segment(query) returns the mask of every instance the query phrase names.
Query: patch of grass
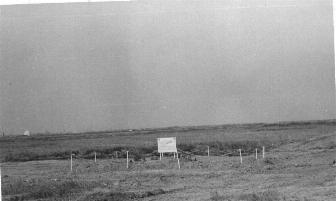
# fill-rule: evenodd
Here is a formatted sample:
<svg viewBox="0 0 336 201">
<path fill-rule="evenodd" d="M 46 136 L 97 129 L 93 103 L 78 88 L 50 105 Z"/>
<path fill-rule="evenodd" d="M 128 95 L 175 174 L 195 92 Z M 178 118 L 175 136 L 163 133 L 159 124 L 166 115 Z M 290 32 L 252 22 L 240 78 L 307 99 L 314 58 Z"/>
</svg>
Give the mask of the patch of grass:
<svg viewBox="0 0 336 201">
<path fill-rule="evenodd" d="M 40 153 L 30 152 L 22 152 L 10 153 L 5 156 L 4 162 L 20 162 L 38 160 L 62 160 L 70 158 L 70 153 L 75 154 L 74 158 L 94 159 L 94 152 L 98 159 L 105 159 L 113 157 L 116 157 L 116 153 L 118 154 L 118 158 L 126 158 L 126 151 L 129 151 L 129 157 L 134 159 L 136 161 L 144 160 L 146 156 L 157 156 L 157 146 L 151 146 L 147 147 L 141 146 L 119 146 L 115 147 L 105 147 L 89 148 L 69 151 L 69 150 L 54 152 L 44 152 Z M 254 154 L 257 147 L 261 151 L 262 146 L 266 146 L 266 149 L 269 149 L 271 143 L 263 141 L 228 141 L 226 142 L 214 141 L 211 142 L 201 142 L 189 143 L 181 144 L 177 145 L 178 149 L 184 152 L 188 152 L 194 155 L 207 155 L 207 148 L 209 145 L 210 149 L 211 155 L 217 155 L 239 156 L 238 149 L 242 149 L 244 155 Z"/>
<path fill-rule="evenodd" d="M 238 150 L 242 148 L 242 154 L 245 155 L 254 154 L 257 147 L 259 151 L 262 149 L 262 146 L 266 146 L 264 147 L 269 150 L 271 147 L 271 143 L 270 142 L 260 141 L 235 141 L 223 142 L 217 141 L 214 141 L 210 142 L 205 142 L 190 144 L 181 144 L 177 146 L 181 150 L 189 152 L 196 155 L 207 155 L 207 147 L 209 146 L 211 154 L 212 155 L 223 155 L 225 154 L 229 156 L 239 156 L 239 154 Z"/>
<path fill-rule="evenodd" d="M 87 196 L 83 199 L 80 200 L 83 201 L 108 201 L 106 200 L 115 201 L 124 201 L 137 200 L 143 198 L 154 196 L 167 193 L 164 190 L 160 189 L 155 189 L 155 190 L 137 193 L 133 192 L 98 192 L 91 194 Z"/>
<path fill-rule="evenodd" d="M 238 196 L 231 200 L 248 201 L 312 201 L 312 200 L 305 197 L 301 198 L 300 198 L 296 196 L 289 196 L 282 194 L 275 190 L 270 190 L 270 189 L 263 192 L 258 192 L 254 193 L 244 194 Z"/>
<path fill-rule="evenodd" d="M 277 163 L 277 159 L 273 157 L 265 157 L 263 160 L 264 164 L 271 165 L 273 165 Z"/>
<path fill-rule="evenodd" d="M 219 195 L 217 191 L 216 191 L 213 193 L 212 194 L 210 198 L 211 201 L 229 201 L 230 200 L 228 196 Z"/>
<path fill-rule="evenodd" d="M 237 200 L 246 201 L 277 201 L 284 200 L 281 197 L 280 193 L 276 191 L 272 190 L 266 190 L 268 191 L 254 193 L 246 194 L 245 194 L 238 196 Z"/>
<path fill-rule="evenodd" d="M 61 181 L 44 181 L 40 180 L 32 181 L 26 181 L 21 179 L 12 182 L 8 185 L 4 186 L 3 191 L 3 195 L 14 195 L 9 200 L 20 200 L 39 199 L 56 198 L 60 198 L 85 191 L 90 190 L 100 184 L 85 181 L 81 181 L 73 179 L 68 179 Z"/>
<path fill-rule="evenodd" d="M 335 141 L 331 141 L 327 144 L 326 148 L 329 149 L 335 149 L 336 147 L 336 142 Z"/>
<path fill-rule="evenodd" d="M 23 136 L 6 136 L 0 138 L 0 160 L 4 162 L 58 159 L 68 159 L 69 155 L 68 151 L 77 151 L 81 154 L 78 157 L 94 158 L 93 150 L 97 152 L 97 158 L 112 158 L 115 152 L 123 152 L 118 157 L 125 157 L 124 149 L 134 147 L 139 150 L 140 156 L 146 154 L 157 155 L 153 150 L 156 150 L 156 139 L 160 137 L 174 136 L 181 147 L 178 148 L 197 155 L 206 155 L 207 145 L 211 146 L 211 153 L 220 154 L 227 153 L 236 148 L 242 148 L 246 155 L 254 151 L 256 143 L 260 145 L 268 146 L 272 144 L 276 146 L 294 141 L 301 142 L 317 135 L 319 136 L 330 133 L 335 132 L 336 127 L 335 120 L 329 121 L 297 122 L 289 122 L 273 124 L 245 124 L 189 127 L 177 127 L 150 129 L 140 129 L 129 132 L 128 130 L 120 131 L 87 132 L 74 134 L 34 134 L 29 137 Z M 328 144 L 328 149 L 335 149 L 335 143 Z"/>
</svg>

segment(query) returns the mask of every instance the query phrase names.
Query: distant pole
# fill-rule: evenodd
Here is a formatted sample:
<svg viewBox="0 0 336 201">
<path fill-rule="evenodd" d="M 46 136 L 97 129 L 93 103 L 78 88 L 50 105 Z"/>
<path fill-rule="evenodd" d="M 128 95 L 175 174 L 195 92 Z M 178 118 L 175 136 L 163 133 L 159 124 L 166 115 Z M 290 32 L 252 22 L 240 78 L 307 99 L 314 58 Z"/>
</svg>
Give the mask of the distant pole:
<svg viewBox="0 0 336 201">
<path fill-rule="evenodd" d="M 264 159 L 265 155 L 265 147 L 263 145 L 263 151 L 262 156 Z"/>
<path fill-rule="evenodd" d="M 180 164 L 179 160 L 178 153 L 176 152 L 178 164 L 179 170 L 180 168 Z"/>
<path fill-rule="evenodd" d="M 240 162 L 242 165 L 242 158 L 241 149 L 239 149 L 240 157 Z"/>
<path fill-rule="evenodd" d="M 127 170 L 129 166 L 128 163 L 129 163 L 128 158 L 128 151 L 126 151 L 127 157 Z"/>
<path fill-rule="evenodd" d="M 95 159 L 94 157 L 95 160 L 95 164 L 96 162 L 96 152 L 94 152 Z"/>
<path fill-rule="evenodd" d="M 257 147 L 256 150 L 256 161 L 258 159 L 257 156 Z"/>
<path fill-rule="evenodd" d="M 210 155 L 210 151 L 209 146 L 207 146 L 208 150 L 208 158 Z"/>
</svg>

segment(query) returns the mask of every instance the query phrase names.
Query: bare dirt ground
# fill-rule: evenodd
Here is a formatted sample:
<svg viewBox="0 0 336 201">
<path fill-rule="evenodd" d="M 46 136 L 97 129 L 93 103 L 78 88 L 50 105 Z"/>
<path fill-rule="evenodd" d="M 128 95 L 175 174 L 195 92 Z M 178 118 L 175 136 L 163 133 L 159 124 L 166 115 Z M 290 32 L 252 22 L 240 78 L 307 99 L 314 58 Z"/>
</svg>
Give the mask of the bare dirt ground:
<svg viewBox="0 0 336 201">
<path fill-rule="evenodd" d="M 171 156 L 165 156 L 161 161 L 148 159 L 130 163 L 130 168 L 126 169 L 126 159 L 98 159 L 96 164 L 93 160 L 73 159 L 73 172 L 70 174 L 70 160 L 53 160 L 18 162 L 8 162 L 2 163 L 2 180 L 4 200 L 77 200 L 81 201 L 88 200 L 137 200 L 150 201 L 159 200 L 164 201 L 187 200 L 199 201 L 222 200 L 300 200 L 304 201 L 313 200 L 336 200 L 336 167 L 332 164 L 336 157 L 336 132 L 331 130 L 324 133 L 318 133 L 303 140 L 288 142 L 272 150 L 266 150 L 266 156 L 263 160 L 260 152 L 256 161 L 255 155 L 243 156 L 243 164 L 240 164 L 239 156 L 193 156 L 189 159 L 182 157 L 180 161 L 182 169 L 178 169 L 177 161 Z M 64 190 L 55 192 L 57 187 Z M 71 189 L 71 193 L 67 193 Z"/>
</svg>

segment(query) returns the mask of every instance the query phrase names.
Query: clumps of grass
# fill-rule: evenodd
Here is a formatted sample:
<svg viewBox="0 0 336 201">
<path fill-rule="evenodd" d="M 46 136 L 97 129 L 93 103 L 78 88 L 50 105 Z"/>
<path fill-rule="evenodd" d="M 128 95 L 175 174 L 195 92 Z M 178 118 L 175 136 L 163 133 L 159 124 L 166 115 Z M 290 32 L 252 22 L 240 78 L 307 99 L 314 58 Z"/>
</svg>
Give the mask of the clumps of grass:
<svg viewBox="0 0 336 201">
<path fill-rule="evenodd" d="M 77 154 L 80 152 L 77 150 L 75 151 L 64 151 L 56 152 L 44 153 L 28 152 L 24 152 L 8 153 L 3 160 L 3 162 L 24 162 L 28 161 L 47 160 L 59 160 L 68 159 L 70 155 L 70 153 Z"/>
<path fill-rule="evenodd" d="M 270 157 L 265 157 L 267 158 L 263 159 L 264 164 L 269 165 L 273 165 L 277 163 L 278 162 L 276 158 Z"/>
<path fill-rule="evenodd" d="M 212 194 L 210 198 L 211 201 L 227 201 L 232 200 L 227 196 L 219 195 L 217 191 L 216 191 L 213 193 Z"/>
<path fill-rule="evenodd" d="M 123 147 L 119 146 L 117 147 L 104 147 L 85 149 L 68 151 L 62 151 L 46 153 L 36 152 L 24 152 L 8 153 L 3 160 L 3 162 L 23 162 L 27 161 L 46 160 L 62 160 L 70 158 L 70 153 L 75 154 L 74 158 L 94 159 L 95 152 L 98 159 L 104 159 L 117 157 L 120 158 L 126 158 L 126 151 L 129 151 L 129 157 L 134 159 L 136 161 L 143 160 L 146 155 L 155 155 L 155 151 L 158 147 L 133 147 L 127 146 Z"/>
<path fill-rule="evenodd" d="M 42 198 L 57 197 L 63 197 L 69 194 L 73 193 L 77 193 L 85 189 L 87 189 L 87 186 L 82 183 L 72 180 L 68 180 L 70 181 L 66 181 L 59 183 L 49 183 L 48 185 L 42 186 L 38 186 L 31 191 L 29 197 L 36 199 Z"/>
<path fill-rule="evenodd" d="M 109 200 L 118 201 L 127 201 L 132 200 L 136 198 L 136 194 L 134 193 L 130 193 L 114 192 L 108 193 L 100 192 L 96 192 L 98 193 L 91 194 L 87 196 L 83 199 L 80 201 L 88 201 L 86 200 L 95 201 L 105 201 Z"/>
<path fill-rule="evenodd" d="M 13 201 L 36 199 L 60 198 L 66 197 L 70 195 L 77 194 L 81 192 L 93 189 L 98 184 L 85 181 L 81 181 L 73 179 L 67 179 L 62 181 L 39 181 L 32 183 L 22 180 L 18 180 L 10 184 L 5 186 L 3 191 L 4 195 L 15 195 L 10 198 L 11 201 Z"/>
<path fill-rule="evenodd" d="M 97 158 L 102 158 L 100 159 L 107 158 L 116 157 L 116 153 L 118 156 L 118 158 L 126 158 L 126 151 L 129 151 L 129 157 L 134 159 L 136 161 L 144 160 L 145 156 L 148 155 L 153 155 L 155 151 L 158 148 L 154 147 L 132 147 L 128 146 L 122 147 L 120 146 L 118 147 L 99 148 L 93 149 L 85 150 L 80 153 L 81 157 L 88 159 L 93 159 L 94 157 L 94 153 L 96 153 Z"/>
<path fill-rule="evenodd" d="M 288 196 L 278 192 L 279 191 L 268 189 L 268 190 L 261 192 L 256 192 L 247 194 L 243 194 L 238 196 L 231 200 L 248 201 L 295 201 L 311 201 L 311 200 L 306 198 L 306 197 L 301 198 L 294 196 Z"/>
<path fill-rule="evenodd" d="M 98 192 L 91 194 L 87 196 L 83 199 L 80 201 L 88 201 L 86 200 L 95 201 L 105 201 L 109 200 L 114 201 L 125 201 L 136 200 L 144 198 L 158 195 L 167 193 L 164 190 L 160 189 L 155 189 L 155 190 L 137 193 L 133 192 Z"/>
<path fill-rule="evenodd" d="M 266 190 L 268 191 L 253 193 L 247 194 L 243 194 L 239 196 L 238 196 L 237 200 L 246 201 L 279 201 L 283 200 L 279 192 L 272 190 Z"/>
<path fill-rule="evenodd" d="M 336 142 L 334 141 L 330 141 L 326 146 L 327 149 L 335 149 L 336 147 Z"/>
</svg>

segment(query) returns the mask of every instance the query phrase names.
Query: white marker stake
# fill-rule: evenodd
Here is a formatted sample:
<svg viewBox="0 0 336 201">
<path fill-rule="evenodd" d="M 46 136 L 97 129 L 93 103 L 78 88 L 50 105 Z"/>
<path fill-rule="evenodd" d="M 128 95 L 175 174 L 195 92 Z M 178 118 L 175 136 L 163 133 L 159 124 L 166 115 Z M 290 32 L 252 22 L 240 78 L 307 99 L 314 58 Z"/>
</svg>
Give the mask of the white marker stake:
<svg viewBox="0 0 336 201">
<path fill-rule="evenodd" d="M 127 170 L 129 166 L 128 165 L 128 151 L 126 151 L 127 155 Z"/>
<path fill-rule="evenodd" d="M 70 161 L 71 165 L 70 163 L 71 169 L 70 167 L 72 173 L 72 152 L 70 158 L 71 160 Z"/>
<path fill-rule="evenodd" d="M 242 165 L 242 158 L 241 149 L 239 149 L 240 157 L 240 162 Z"/>
<path fill-rule="evenodd" d="M 208 147 L 208 158 L 210 154 L 209 146 Z"/>
<path fill-rule="evenodd" d="M 265 147 L 263 145 L 263 154 L 262 156 L 264 159 L 265 155 Z"/>
<path fill-rule="evenodd" d="M 94 153 L 95 155 L 95 164 L 96 162 L 96 152 Z"/>
<path fill-rule="evenodd" d="M 178 164 L 179 170 L 180 168 L 180 164 L 178 156 L 178 153 L 176 151 Z"/>
<path fill-rule="evenodd" d="M 257 148 L 256 151 L 256 161 L 258 159 L 257 156 Z"/>
</svg>

